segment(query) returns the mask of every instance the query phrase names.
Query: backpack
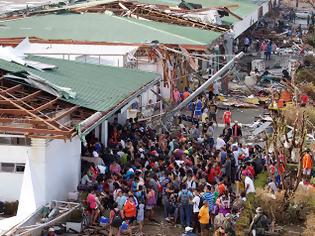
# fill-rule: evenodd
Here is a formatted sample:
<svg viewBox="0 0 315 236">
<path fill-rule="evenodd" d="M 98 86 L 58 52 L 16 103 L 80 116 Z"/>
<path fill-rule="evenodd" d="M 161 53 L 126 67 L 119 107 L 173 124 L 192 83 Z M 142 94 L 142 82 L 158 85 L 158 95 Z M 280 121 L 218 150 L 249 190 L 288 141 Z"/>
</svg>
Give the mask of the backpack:
<svg viewBox="0 0 315 236">
<path fill-rule="evenodd" d="M 189 203 L 189 193 L 187 189 L 186 191 L 182 191 L 181 194 L 180 199 L 180 203 L 183 205 L 188 205 Z"/>
<path fill-rule="evenodd" d="M 199 205 L 198 207 L 200 210 L 203 205 L 204 198 L 200 195 L 199 197 L 200 197 Z"/>
<path fill-rule="evenodd" d="M 123 221 L 122 219 L 119 211 L 116 211 L 114 208 L 114 216 L 112 221 L 111 226 L 119 228 L 121 225 Z"/>
</svg>

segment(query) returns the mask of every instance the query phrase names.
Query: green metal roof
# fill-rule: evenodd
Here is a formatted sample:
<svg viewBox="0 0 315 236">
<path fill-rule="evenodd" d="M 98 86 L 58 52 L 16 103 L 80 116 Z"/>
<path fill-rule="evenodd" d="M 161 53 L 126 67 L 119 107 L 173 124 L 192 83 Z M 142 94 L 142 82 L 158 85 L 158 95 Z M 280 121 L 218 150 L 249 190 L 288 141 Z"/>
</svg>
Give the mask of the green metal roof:
<svg viewBox="0 0 315 236">
<path fill-rule="evenodd" d="M 139 20 L 130 18 L 111 16 L 104 14 L 95 14 L 87 13 L 85 14 L 76 14 L 54 15 L 36 16 L 12 21 L 0 22 L 0 38 L 38 37 L 42 39 L 59 40 L 68 40 L 98 42 L 140 43 L 150 42 L 157 39 L 160 43 L 169 44 L 206 45 L 207 45 L 219 37 L 220 33 L 190 27 L 186 27 L 144 20 Z"/>
<path fill-rule="evenodd" d="M 65 60 L 41 57 L 29 56 L 27 59 L 57 66 L 56 69 L 42 71 L 2 60 L 0 60 L 0 68 L 13 74 L 18 75 L 26 71 L 38 76 L 52 84 L 63 87 L 71 88 L 76 94 L 75 99 L 69 98 L 71 99 L 62 98 L 64 101 L 87 108 L 97 111 L 108 111 L 114 108 L 131 95 L 139 91 L 144 86 L 152 82 L 160 77 L 159 74 L 123 68 L 119 68 L 107 66 L 90 64 Z"/>
</svg>

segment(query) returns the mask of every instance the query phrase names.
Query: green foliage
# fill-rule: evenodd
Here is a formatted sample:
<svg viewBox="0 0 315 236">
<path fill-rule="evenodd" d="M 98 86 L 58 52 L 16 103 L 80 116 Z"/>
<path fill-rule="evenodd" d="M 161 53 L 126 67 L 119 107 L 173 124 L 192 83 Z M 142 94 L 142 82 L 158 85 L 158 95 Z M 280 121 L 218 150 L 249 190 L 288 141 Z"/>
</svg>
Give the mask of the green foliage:
<svg viewBox="0 0 315 236">
<path fill-rule="evenodd" d="M 239 219 L 238 220 L 236 226 L 236 235 L 244 235 L 245 230 L 247 230 L 255 213 L 255 210 L 257 206 L 258 208 L 256 201 L 255 202 L 256 196 L 254 193 L 249 193 L 247 196 L 245 207 L 242 212 Z M 267 180 L 268 174 L 266 171 L 257 175 L 255 179 L 254 183 L 256 190 L 260 188 L 262 188 L 267 184 Z"/>
<path fill-rule="evenodd" d="M 310 34 L 309 34 L 307 38 L 307 40 L 308 44 L 309 44 L 313 47 L 315 47 L 315 33 L 314 32 Z"/>
<path fill-rule="evenodd" d="M 265 171 L 257 175 L 255 180 L 254 183 L 256 188 L 264 188 L 267 183 L 268 173 L 269 172 Z"/>
<path fill-rule="evenodd" d="M 298 70 L 296 74 L 295 81 L 297 84 L 302 83 L 313 83 L 311 84 L 315 85 L 315 74 L 313 69 L 309 68 L 305 68 Z"/>
</svg>

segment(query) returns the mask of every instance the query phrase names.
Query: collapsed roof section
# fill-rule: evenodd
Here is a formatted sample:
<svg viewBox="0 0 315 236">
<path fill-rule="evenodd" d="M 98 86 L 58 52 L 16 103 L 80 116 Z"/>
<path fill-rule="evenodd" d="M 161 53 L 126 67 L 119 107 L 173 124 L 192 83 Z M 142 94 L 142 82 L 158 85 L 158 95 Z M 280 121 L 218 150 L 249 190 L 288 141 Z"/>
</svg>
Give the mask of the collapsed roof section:
<svg viewBox="0 0 315 236">
<path fill-rule="evenodd" d="M 92 130 L 89 127 L 103 121 L 105 117 L 120 109 L 136 96 L 140 94 L 151 86 L 158 83 L 160 76 L 154 73 L 144 72 L 140 72 L 135 70 L 95 65 L 56 59 L 30 56 L 25 59 L 35 62 L 54 65 L 56 68 L 47 70 L 35 69 L 27 65 L 20 65 L 12 61 L 0 60 L 0 73 L 2 70 L 2 76 L 0 82 L 0 132 L 18 134 L 22 134 L 31 137 L 35 137 L 51 139 L 68 139 L 77 134 L 76 127 L 80 126 L 80 133 L 86 130 Z M 66 87 L 76 94 L 74 96 L 68 96 L 63 92 Z"/>
<path fill-rule="evenodd" d="M 33 88 L 27 85 L 1 77 L 0 84 L 0 133 L 17 134 L 21 134 L 28 137 L 54 139 L 70 139 L 76 134 L 75 125 L 91 116 L 94 112 L 91 110 L 65 102 L 50 94 L 38 89 Z"/>
<path fill-rule="evenodd" d="M 72 12 L 83 13 L 102 13 L 111 12 L 117 16 L 127 17 L 131 18 L 148 20 L 165 23 L 196 28 L 207 30 L 212 30 L 218 32 L 226 32 L 228 29 L 228 27 L 218 26 L 222 24 L 220 20 L 220 13 L 224 15 L 229 15 L 230 9 L 223 7 L 216 7 L 203 9 L 197 9 L 189 10 L 178 8 L 172 8 L 165 6 L 155 5 L 151 4 L 149 5 L 141 3 L 133 2 L 129 2 L 116 1 L 107 3 L 85 7 L 79 7 L 71 9 Z"/>
</svg>

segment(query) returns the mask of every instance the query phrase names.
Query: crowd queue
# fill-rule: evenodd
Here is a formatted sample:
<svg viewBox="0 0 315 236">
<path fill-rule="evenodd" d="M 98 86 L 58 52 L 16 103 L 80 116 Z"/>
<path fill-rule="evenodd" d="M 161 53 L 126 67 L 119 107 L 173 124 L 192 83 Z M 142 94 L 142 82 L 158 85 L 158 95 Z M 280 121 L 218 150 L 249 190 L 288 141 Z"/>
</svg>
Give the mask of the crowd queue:
<svg viewBox="0 0 315 236">
<path fill-rule="evenodd" d="M 109 215 L 110 235 L 120 235 L 123 230 L 130 230 L 134 225 L 138 224 L 142 234 L 144 221 L 157 221 L 157 216 L 163 212 L 165 222 L 183 227 L 186 235 L 209 235 L 210 230 L 214 231 L 216 235 L 235 235 L 235 224 L 244 206 L 248 195 L 255 193 L 254 179 L 257 174 L 264 170 L 267 166 L 271 169 L 269 184 L 271 191 L 277 191 L 281 184 L 279 174 L 285 169 L 285 163 L 276 166 L 276 158 L 270 154 L 266 153 L 258 146 L 252 146 L 242 142 L 242 127 L 237 121 L 232 121 L 232 114 L 231 110 L 226 110 L 222 118 L 216 118 L 217 108 L 214 101 L 206 102 L 199 98 L 195 102 L 195 105 L 202 101 L 202 106 L 194 106 L 192 117 L 199 122 L 184 122 L 180 117 L 177 122 L 178 130 L 172 133 L 164 132 L 158 134 L 153 128 L 135 119 L 128 119 L 124 125 L 119 124 L 116 118 L 110 125 L 108 147 L 104 148 L 97 139 L 91 138 L 88 145 L 83 145 L 83 155 L 93 155 L 94 163 L 84 163 L 83 175 L 79 189 L 90 191 L 85 200 L 92 219 L 90 224 L 98 224 L 100 216 L 104 215 L 104 210 L 110 209 Z M 225 125 L 223 132 L 217 133 L 217 123 L 222 121 Z M 261 227 L 261 222 L 256 222 L 256 227 Z"/>
</svg>

